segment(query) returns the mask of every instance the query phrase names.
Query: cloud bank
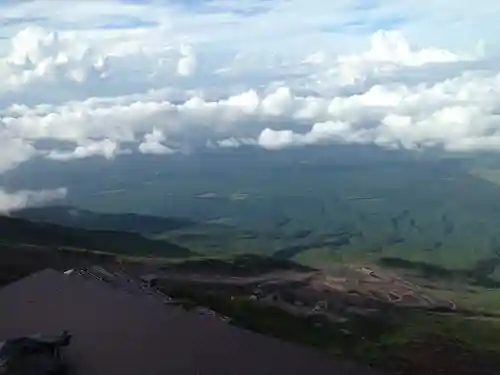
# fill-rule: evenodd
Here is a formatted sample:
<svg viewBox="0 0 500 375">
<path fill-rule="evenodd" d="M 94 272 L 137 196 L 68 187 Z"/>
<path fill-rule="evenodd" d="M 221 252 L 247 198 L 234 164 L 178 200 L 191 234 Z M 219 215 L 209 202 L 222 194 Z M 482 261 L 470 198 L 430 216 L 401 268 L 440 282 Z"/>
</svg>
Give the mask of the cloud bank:
<svg viewBox="0 0 500 375">
<path fill-rule="evenodd" d="M 27 190 L 22 190 L 15 192 L 8 192 L 0 188 L 0 213 L 5 214 L 17 210 L 29 207 L 36 207 L 45 205 L 57 200 L 62 199 L 66 196 L 67 192 L 65 188 L 58 188 L 60 189 L 35 191 Z"/>
<path fill-rule="evenodd" d="M 101 157 L 110 160 L 124 153 L 167 155 L 209 147 L 234 148 L 245 145 L 273 150 L 319 144 L 371 144 L 394 149 L 423 149 L 437 147 L 450 151 L 500 150 L 500 65 L 495 37 L 500 30 L 494 13 L 500 14 L 498 2 L 483 0 L 474 3 L 457 1 L 445 10 L 437 0 L 425 3 L 409 0 L 403 5 L 397 1 L 365 2 L 340 1 L 327 5 L 323 0 L 261 1 L 218 1 L 209 2 L 145 2 L 80 1 L 69 7 L 50 1 L 13 2 L 0 7 L 7 21 L 0 29 L 6 41 L 0 49 L 0 174 L 36 157 L 61 162 L 91 157 Z M 51 140 L 50 147 L 40 147 L 41 141 Z M 12 205 L 26 199 L 15 196 Z"/>
</svg>

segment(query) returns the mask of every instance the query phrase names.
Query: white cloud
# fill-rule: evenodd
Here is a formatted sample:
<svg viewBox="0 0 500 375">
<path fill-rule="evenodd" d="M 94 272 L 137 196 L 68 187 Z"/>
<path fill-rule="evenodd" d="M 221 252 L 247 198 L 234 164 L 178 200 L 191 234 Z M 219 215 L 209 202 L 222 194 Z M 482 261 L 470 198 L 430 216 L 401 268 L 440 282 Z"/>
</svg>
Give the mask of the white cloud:
<svg viewBox="0 0 500 375">
<path fill-rule="evenodd" d="M 28 160 L 32 157 L 36 155 L 36 151 L 34 147 L 20 138 L 11 135 L 5 132 L 4 133 L 0 132 L 0 174 L 6 171 L 16 168 L 20 164 Z"/>
<path fill-rule="evenodd" d="M 261 132 L 259 136 L 258 143 L 261 146 L 267 149 L 276 150 L 288 147 L 300 145 L 302 136 L 297 134 L 290 130 L 275 130 L 267 128 Z"/>
<path fill-rule="evenodd" d="M 238 95 L 233 96 L 229 97 L 225 103 L 229 106 L 236 108 L 240 110 L 245 114 L 254 114 L 257 110 L 260 104 L 260 99 L 258 95 L 255 90 L 249 90 L 251 91 L 244 92 Z"/>
<path fill-rule="evenodd" d="M 252 145 L 271 149 L 328 143 L 372 143 L 385 147 L 423 148 L 436 145 L 448 150 L 500 150 L 500 64 L 496 54 L 500 49 L 495 38 L 500 30 L 495 14 L 500 14 L 500 6 L 491 0 L 474 2 L 456 1 L 445 10 L 441 2 L 433 0 L 424 4 L 415 0 L 374 2 L 364 8 L 349 1 L 326 2 L 322 0 L 279 0 L 258 4 L 252 1 L 219 1 L 194 4 L 153 2 L 127 5 L 119 2 L 76 1 L 69 6 L 49 1 L 18 2 L 0 6 L 4 18 L 8 20 L 0 31 L 8 42 L 0 45 L 0 174 L 36 156 L 62 161 L 99 156 L 110 160 L 124 152 L 121 145 L 128 144 L 133 152 L 163 154 L 206 146 L 229 148 Z M 36 149 L 39 140 L 68 141 L 74 148 Z M 39 21 L 28 21 L 34 13 Z"/>
<path fill-rule="evenodd" d="M 43 206 L 57 200 L 65 198 L 67 194 L 67 190 L 63 188 L 48 190 L 33 191 L 31 190 L 22 190 L 14 192 L 8 192 L 0 188 L 0 213 L 5 213 L 29 207 Z"/>
<path fill-rule="evenodd" d="M 245 138 L 237 139 L 233 137 L 228 138 L 217 141 L 217 143 L 218 147 L 223 148 L 237 148 L 245 145 L 248 146 L 252 146 L 257 144 L 257 142 L 253 139 L 249 139 Z"/>
<path fill-rule="evenodd" d="M 197 63 L 197 59 L 193 49 L 191 46 L 182 45 L 180 51 L 182 57 L 179 60 L 177 66 L 177 73 L 182 76 L 189 76 L 195 73 Z"/>
<path fill-rule="evenodd" d="M 118 154 L 120 150 L 118 144 L 108 139 L 105 139 L 100 141 L 86 142 L 82 145 L 77 146 L 74 150 L 69 152 L 65 151 L 60 151 L 54 150 L 50 152 L 47 156 L 48 159 L 56 160 L 61 161 L 67 161 L 77 159 L 81 159 L 90 157 L 95 156 L 101 156 L 109 160 L 114 158 Z"/>
<path fill-rule="evenodd" d="M 262 102 L 263 113 L 273 116 L 280 116 L 284 115 L 288 113 L 292 110 L 293 102 L 293 95 L 289 87 L 280 87 L 275 91 L 264 98 Z"/>
<path fill-rule="evenodd" d="M 434 47 L 419 49 L 412 47 L 408 41 L 400 32 L 380 30 L 374 33 L 371 37 L 369 50 L 365 52 L 338 56 L 335 67 L 331 69 L 328 73 L 341 83 L 346 85 L 359 83 L 365 81 L 370 78 L 385 77 L 398 72 L 405 68 L 417 68 L 432 64 L 455 63 L 461 61 L 473 60 L 475 56 L 461 56 L 446 50 Z"/>
<path fill-rule="evenodd" d="M 174 150 L 161 143 L 166 141 L 166 138 L 162 131 L 155 128 L 151 133 L 145 135 L 144 140 L 138 147 L 140 152 L 144 154 L 153 154 L 160 155 L 171 154 L 175 152 Z"/>
<path fill-rule="evenodd" d="M 314 124 L 308 132 L 304 133 L 297 133 L 290 130 L 274 130 L 267 128 L 261 132 L 258 139 L 258 143 L 261 147 L 272 150 L 277 150 L 289 147 L 294 147 L 307 145 L 324 144 L 335 142 L 340 143 L 366 143 L 361 135 L 361 131 L 359 135 L 346 123 L 329 121 L 328 122 L 318 123 Z"/>
</svg>

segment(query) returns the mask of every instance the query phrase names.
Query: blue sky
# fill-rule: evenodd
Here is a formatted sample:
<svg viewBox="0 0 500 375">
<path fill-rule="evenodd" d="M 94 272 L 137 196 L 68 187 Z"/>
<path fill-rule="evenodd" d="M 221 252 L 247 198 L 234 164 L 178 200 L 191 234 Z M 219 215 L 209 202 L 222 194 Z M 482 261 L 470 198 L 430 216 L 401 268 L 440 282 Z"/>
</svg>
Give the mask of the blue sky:
<svg viewBox="0 0 500 375">
<path fill-rule="evenodd" d="M 222 34 L 223 43 L 227 44 L 230 36 L 235 43 L 242 42 L 270 43 L 277 38 L 283 39 L 285 47 L 297 34 L 311 41 L 321 33 L 328 32 L 333 34 L 328 41 L 340 42 L 346 34 L 355 34 L 356 39 L 348 43 L 362 43 L 371 34 L 380 29 L 399 29 L 414 42 L 424 45 L 435 43 L 442 47 L 471 48 L 480 40 L 493 47 L 498 29 L 497 16 L 500 12 L 500 3 L 492 0 L 480 0 L 473 2 L 458 0 L 447 4 L 438 0 L 421 1 L 409 0 L 402 2 L 394 0 L 342 0 L 329 2 L 321 0 L 182 0 L 141 1 L 137 0 L 105 1 L 88 0 L 62 3 L 53 1 L 0 2 L 0 7 L 4 18 L 2 34 L 6 36 L 29 24 L 36 23 L 50 29 L 66 29 L 169 27 L 176 28 L 187 38 L 196 39 L 203 27 L 205 36 L 211 37 L 211 45 Z M 324 40 L 321 36 L 318 44 Z"/>
</svg>

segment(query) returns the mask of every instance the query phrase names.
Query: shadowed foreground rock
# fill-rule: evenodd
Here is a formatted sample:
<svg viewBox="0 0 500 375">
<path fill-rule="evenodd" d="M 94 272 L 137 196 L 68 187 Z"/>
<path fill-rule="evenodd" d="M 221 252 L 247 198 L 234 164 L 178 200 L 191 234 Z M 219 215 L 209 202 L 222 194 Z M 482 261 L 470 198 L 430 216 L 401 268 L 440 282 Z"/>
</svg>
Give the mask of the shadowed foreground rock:
<svg viewBox="0 0 500 375">
<path fill-rule="evenodd" d="M 43 375 L 63 375 L 66 371 L 66 367 L 62 353 L 62 349 L 70 344 L 71 336 L 68 332 L 64 332 L 59 335 L 51 336 L 45 336 L 37 334 L 33 336 L 14 338 L 0 343 L 0 375 L 28 375 L 32 374 Z"/>
<path fill-rule="evenodd" d="M 45 334 L 67 330 L 72 334 L 71 345 L 65 349 L 65 359 L 77 375 L 141 374 L 157 375 L 253 375 L 258 374 L 275 375 L 290 374 L 375 375 L 373 371 L 339 361 L 308 348 L 303 348 L 237 328 L 215 319 L 204 318 L 177 307 L 164 305 L 160 299 L 144 294 L 128 293 L 98 281 L 68 276 L 53 270 L 46 270 L 9 285 L 0 291 L 0 341 L 15 337 L 28 336 L 34 332 Z"/>
</svg>

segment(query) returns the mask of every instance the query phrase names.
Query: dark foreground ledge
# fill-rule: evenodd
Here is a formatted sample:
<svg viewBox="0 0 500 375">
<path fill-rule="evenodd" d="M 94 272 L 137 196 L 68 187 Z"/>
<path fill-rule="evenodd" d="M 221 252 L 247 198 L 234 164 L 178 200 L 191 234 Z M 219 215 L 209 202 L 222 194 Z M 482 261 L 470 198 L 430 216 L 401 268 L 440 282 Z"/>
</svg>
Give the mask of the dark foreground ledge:
<svg viewBox="0 0 500 375">
<path fill-rule="evenodd" d="M 0 291 L 0 341 L 15 337 L 26 336 L 36 332 L 44 334 L 66 330 L 73 334 L 71 345 L 65 350 L 67 360 L 78 375 L 139 375 L 253 375 L 257 374 L 268 375 L 317 375 L 321 374 L 342 375 L 375 375 L 374 371 L 342 362 L 311 349 L 297 346 L 231 326 L 215 319 L 206 319 L 177 307 L 165 306 L 158 300 L 144 295 L 128 294 L 96 281 L 70 277 L 53 270 L 46 270 L 9 285 Z"/>
</svg>

